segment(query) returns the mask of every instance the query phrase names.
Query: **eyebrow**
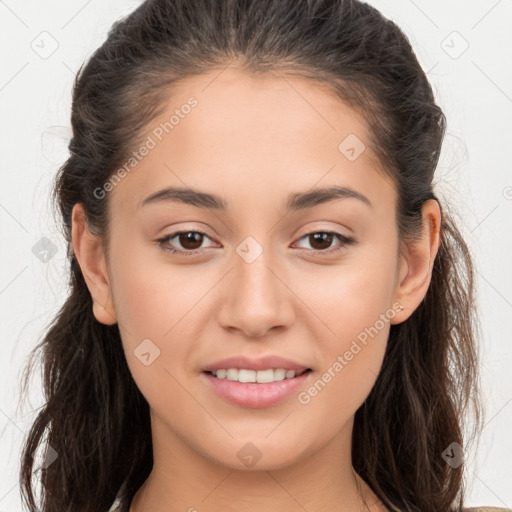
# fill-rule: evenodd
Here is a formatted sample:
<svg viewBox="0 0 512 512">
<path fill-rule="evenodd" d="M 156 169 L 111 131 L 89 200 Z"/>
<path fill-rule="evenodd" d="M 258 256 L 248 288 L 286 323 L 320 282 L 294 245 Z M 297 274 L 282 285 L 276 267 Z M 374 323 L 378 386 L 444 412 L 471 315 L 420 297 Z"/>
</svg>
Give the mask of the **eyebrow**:
<svg viewBox="0 0 512 512">
<path fill-rule="evenodd" d="M 223 211 L 228 210 L 228 204 L 226 200 L 220 196 L 188 188 L 183 188 L 171 186 L 158 191 L 145 198 L 141 203 L 140 207 L 156 203 L 177 202 L 201 208 L 213 209 Z M 293 193 L 288 196 L 285 208 L 288 211 L 296 211 L 312 207 L 337 199 L 342 199 L 353 198 L 359 200 L 371 208 L 373 205 L 367 197 L 353 189 L 348 187 L 336 186 L 319 188 L 307 192 Z"/>
</svg>

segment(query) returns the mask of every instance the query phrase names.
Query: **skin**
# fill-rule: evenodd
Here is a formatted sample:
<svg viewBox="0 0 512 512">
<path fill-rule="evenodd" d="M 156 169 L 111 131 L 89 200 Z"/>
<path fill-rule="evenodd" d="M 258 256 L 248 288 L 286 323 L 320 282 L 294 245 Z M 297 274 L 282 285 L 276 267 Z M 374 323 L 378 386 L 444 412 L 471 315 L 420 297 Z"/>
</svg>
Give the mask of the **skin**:
<svg viewBox="0 0 512 512">
<path fill-rule="evenodd" d="M 350 448 L 354 415 L 373 387 L 384 356 L 390 325 L 406 321 L 427 293 L 439 243 L 440 209 L 433 199 L 423 205 L 423 237 L 400 253 L 395 218 L 396 190 L 369 148 L 369 132 L 360 116 L 319 85 L 300 77 L 255 77 L 232 66 L 219 75 L 218 71 L 189 78 L 172 91 L 166 111 L 149 126 L 148 133 L 194 96 L 199 103 L 108 195 L 112 229 L 108 254 L 99 238 L 89 232 L 80 203 L 73 210 L 72 244 L 94 302 L 93 311 L 98 321 L 108 325 L 118 322 L 130 372 L 150 406 L 154 456 L 153 472 L 132 501 L 130 512 L 224 511 L 228 510 L 261 511 L 386 510 L 364 482 L 360 483 L 368 508 L 362 504 L 352 469 Z M 388 312 L 388 321 L 308 404 L 299 403 L 296 393 L 280 405 L 256 410 L 228 403 L 204 385 L 200 371 L 207 364 L 228 356 L 278 354 L 313 368 L 302 390 L 308 390 L 349 347 L 359 334 Z M 371 207 L 355 198 L 339 199 L 292 213 L 282 210 L 289 193 L 335 184 L 353 188 L 371 200 Z M 139 207 L 145 197 L 172 184 L 221 195 L 230 205 L 226 212 L 168 201 Z M 154 240 L 179 230 L 199 230 L 208 233 L 194 245 L 176 237 L 167 244 L 184 251 L 199 247 L 200 255 L 186 257 L 172 254 L 157 246 Z M 336 238 L 320 244 L 306 234 L 334 231 L 357 240 L 338 254 L 322 255 L 322 249 L 341 245 Z M 351 133 L 367 145 L 358 158 L 350 162 L 337 146 Z M 253 237 L 264 252 L 250 264 L 235 251 L 247 236 Z M 161 352 L 149 366 L 143 365 L 133 351 L 148 337 Z M 262 456 L 252 468 L 245 467 L 236 453 L 250 441 Z"/>
</svg>

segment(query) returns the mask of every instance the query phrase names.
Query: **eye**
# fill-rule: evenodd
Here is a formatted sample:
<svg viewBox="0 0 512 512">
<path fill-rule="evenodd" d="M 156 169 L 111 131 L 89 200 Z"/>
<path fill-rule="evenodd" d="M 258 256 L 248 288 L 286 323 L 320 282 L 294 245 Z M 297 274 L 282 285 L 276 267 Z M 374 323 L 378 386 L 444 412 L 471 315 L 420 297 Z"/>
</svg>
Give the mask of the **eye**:
<svg viewBox="0 0 512 512">
<path fill-rule="evenodd" d="M 155 241 L 161 249 L 172 253 L 187 256 L 191 256 L 196 254 L 202 252 L 201 245 L 205 237 L 211 239 L 208 235 L 201 231 L 189 230 L 175 232 L 165 236 Z M 344 251 L 348 245 L 355 243 L 355 239 L 336 232 L 328 231 L 318 231 L 308 233 L 299 239 L 304 239 L 310 242 L 312 246 L 312 251 L 323 254 L 331 254 Z M 177 243 L 181 244 L 182 248 L 175 249 L 170 243 L 175 238 Z M 333 242 L 337 240 L 339 244 L 331 248 Z"/>
<path fill-rule="evenodd" d="M 314 252 L 319 252 L 323 254 L 330 254 L 345 251 L 348 245 L 355 243 L 355 239 L 351 237 L 348 237 L 340 233 L 329 231 L 318 231 L 314 232 L 310 232 L 299 239 L 301 240 L 306 239 L 313 247 Z M 331 245 L 336 239 L 339 243 L 337 246 L 331 247 Z"/>
<path fill-rule="evenodd" d="M 172 253 L 178 253 L 186 256 L 193 255 L 201 251 L 200 249 L 203 237 L 209 238 L 207 234 L 203 232 L 194 230 L 186 230 L 182 231 L 177 231 L 161 238 L 155 241 L 159 247 Z M 182 245 L 183 249 L 176 249 L 168 244 L 174 239 L 178 239 L 176 241 Z"/>
</svg>

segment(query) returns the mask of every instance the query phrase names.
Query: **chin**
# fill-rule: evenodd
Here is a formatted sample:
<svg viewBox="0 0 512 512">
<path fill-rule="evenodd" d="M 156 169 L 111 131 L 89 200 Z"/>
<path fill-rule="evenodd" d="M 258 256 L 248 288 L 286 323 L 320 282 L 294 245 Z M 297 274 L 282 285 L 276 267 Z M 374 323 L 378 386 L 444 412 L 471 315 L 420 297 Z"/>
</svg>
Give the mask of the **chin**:
<svg viewBox="0 0 512 512">
<path fill-rule="evenodd" d="M 288 439 L 288 443 L 283 442 L 277 438 L 273 440 L 271 438 L 263 439 L 257 436 L 252 437 L 248 436 L 244 438 L 239 437 L 230 441 L 229 446 L 225 446 L 219 453 L 214 453 L 218 450 L 211 451 L 207 451 L 207 456 L 217 464 L 221 465 L 234 470 L 251 471 L 271 471 L 283 469 L 298 463 L 306 456 L 304 449 L 304 443 Z"/>
</svg>

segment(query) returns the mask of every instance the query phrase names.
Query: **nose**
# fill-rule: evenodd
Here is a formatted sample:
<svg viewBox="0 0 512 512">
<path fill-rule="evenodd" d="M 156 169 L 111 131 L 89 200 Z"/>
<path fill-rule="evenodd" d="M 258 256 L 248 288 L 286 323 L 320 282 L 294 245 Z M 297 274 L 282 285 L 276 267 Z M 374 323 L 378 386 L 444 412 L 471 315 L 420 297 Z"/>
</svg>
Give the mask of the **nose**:
<svg viewBox="0 0 512 512">
<path fill-rule="evenodd" d="M 246 338 L 259 338 L 264 336 L 273 329 L 277 331 L 290 326 L 294 320 L 293 301 L 293 293 L 287 285 L 285 276 L 281 275 L 276 265 L 267 257 L 267 253 L 264 251 L 255 261 L 249 262 L 237 254 L 234 257 L 234 266 L 227 276 L 218 319 L 221 326 L 229 330 L 239 330 Z"/>
</svg>

